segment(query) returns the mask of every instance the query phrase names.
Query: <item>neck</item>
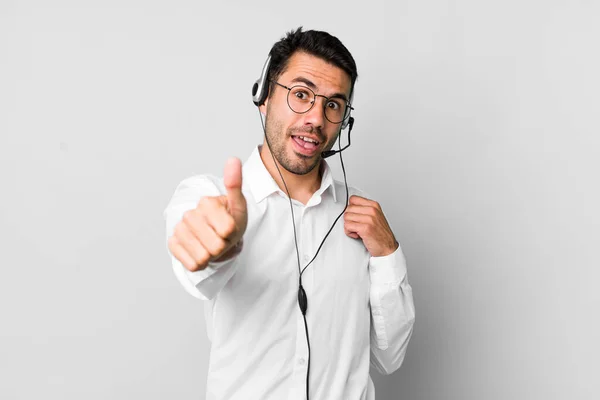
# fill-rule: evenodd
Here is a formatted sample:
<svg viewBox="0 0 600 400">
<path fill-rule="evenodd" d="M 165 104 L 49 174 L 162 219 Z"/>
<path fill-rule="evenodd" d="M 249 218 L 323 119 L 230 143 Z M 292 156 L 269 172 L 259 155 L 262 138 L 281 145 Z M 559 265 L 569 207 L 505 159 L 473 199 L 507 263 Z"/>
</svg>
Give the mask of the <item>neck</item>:
<svg viewBox="0 0 600 400">
<path fill-rule="evenodd" d="M 304 175 L 299 175 L 292 173 L 287 170 L 277 161 L 275 161 L 288 189 L 290 198 L 294 199 L 306 204 L 315 192 L 320 188 L 321 184 L 323 165 L 323 161 L 320 162 L 318 166 L 308 173 Z M 265 142 L 260 149 L 260 155 L 263 163 L 268 171 L 282 191 L 286 194 L 286 189 L 283 183 L 280 175 L 274 162 L 274 158 Z"/>
</svg>

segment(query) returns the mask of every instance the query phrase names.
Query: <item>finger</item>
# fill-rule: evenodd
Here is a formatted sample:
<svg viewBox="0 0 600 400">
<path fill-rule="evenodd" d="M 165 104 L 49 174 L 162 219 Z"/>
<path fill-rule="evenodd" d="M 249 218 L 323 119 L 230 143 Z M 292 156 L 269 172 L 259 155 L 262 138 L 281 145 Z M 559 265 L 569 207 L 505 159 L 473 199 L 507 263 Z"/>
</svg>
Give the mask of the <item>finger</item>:
<svg viewBox="0 0 600 400">
<path fill-rule="evenodd" d="M 349 199 L 349 204 L 361 206 L 369 206 L 381 209 L 380 204 L 375 201 L 371 200 L 367 198 L 356 195 L 352 195 Z"/>
<path fill-rule="evenodd" d="M 351 222 L 355 222 L 365 224 L 369 223 L 373 223 L 373 216 L 369 214 L 359 213 L 350 212 L 346 212 L 344 215 L 344 221 Z"/>
<path fill-rule="evenodd" d="M 224 238 L 218 234 L 210 224 L 206 223 L 195 226 L 195 227 L 193 232 L 205 250 L 209 253 L 211 258 L 214 258 L 219 256 L 231 247 L 231 243 L 228 239 Z M 229 218 L 233 218 L 230 215 Z"/>
<path fill-rule="evenodd" d="M 224 239 L 228 239 L 235 235 L 238 231 L 238 226 L 237 228 L 236 222 L 233 216 L 228 212 L 224 205 L 217 208 L 211 213 L 206 215 L 206 220 L 216 233 L 219 236 Z"/>
<path fill-rule="evenodd" d="M 349 203 L 355 205 L 364 205 L 368 204 L 369 200 L 369 199 L 366 198 L 361 196 L 355 195 L 351 195 L 349 198 Z"/>
<path fill-rule="evenodd" d="M 178 260 L 179 260 L 184 267 L 192 272 L 196 271 L 203 268 L 203 266 L 201 266 L 196 262 L 179 242 L 175 236 L 171 236 L 168 241 L 168 247 L 172 255 Z"/>
<path fill-rule="evenodd" d="M 349 205 L 346 210 L 346 213 L 351 212 L 349 213 L 365 214 L 374 215 L 376 214 L 378 210 L 372 205 L 360 205 L 354 204 L 356 205 Z"/>
<path fill-rule="evenodd" d="M 344 231 L 346 235 L 354 239 L 358 239 L 359 237 L 359 236 L 356 232 L 349 230 L 345 225 L 344 227 Z"/>
<path fill-rule="evenodd" d="M 242 193 L 242 165 L 240 160 L 236 158 L 230 158 L 226 163 L 224 171 L 224 184 L 227 191 L 227 197 L 229 209 L 232 214 L 243 212 L 246 210 L 246 204 L 245 199 Z"/>
<path fill-rule="evenodd" d="M 355 233 L 361 236 L 364 229 L 364 224 L 359 223 L 350 221 L 345 221 L 344 224 L 344 228 L 346 232 L 351 233 Z"/>
<path fill-rule="evenodd" d="M 199 211 L 184 214 L 184 220 L 195 234 L 200 237 L 196 227 L 206 224 L 210 225 L 215 232 L 223 239 L 227 239 L 233 236 L 238 230 L 234 219 L 227 209 L 227 203 L 226 196 L 202 198 L 199 204 Z"/>
<path fill-rule="evenodd" d="M 199 266 L 203 268 L 207 265 L 210 259 L 210 253 L 204 248 L 202 244 L 185 223 L 178 223 L 175 228 L 174 235 L 179 243 Z"/>
</svg>

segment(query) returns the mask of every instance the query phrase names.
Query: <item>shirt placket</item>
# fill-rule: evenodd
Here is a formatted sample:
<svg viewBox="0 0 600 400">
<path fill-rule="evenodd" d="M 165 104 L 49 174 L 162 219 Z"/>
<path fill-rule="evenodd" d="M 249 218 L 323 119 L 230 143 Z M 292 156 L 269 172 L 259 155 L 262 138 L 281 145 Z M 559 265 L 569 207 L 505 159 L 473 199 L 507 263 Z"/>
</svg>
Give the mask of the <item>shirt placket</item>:
<svg viewBox="0 0 600 400">
<path fill-rule="evenodd" d="M 298 305 L 296 315 L 296 344 L 293 369 L 293 387 L 291 399 L 295 399 L 302 400 L 306 398 L 306 377 L 308 369 L 309 358 L 304 320 Z M 310 209 L 300 205 L 295 205 L 294 210 L 296 216 L 296 226 L 298 237 L 298 250 L 299 250 L 301 270 L 306 266 L 312 257 L 310 253 L 312 246 L 310 234 L 310 212 L 306 212 Z M 313 277 L 312 268 L 312 264 L 302 273 L 302 279 L 303 287 L 307 295 L 308 300 L 307 317 L 311 311 L 311 295 L 313 292 Z M 309 322 L 308 316 L 306 321 Z"/>
</svg>

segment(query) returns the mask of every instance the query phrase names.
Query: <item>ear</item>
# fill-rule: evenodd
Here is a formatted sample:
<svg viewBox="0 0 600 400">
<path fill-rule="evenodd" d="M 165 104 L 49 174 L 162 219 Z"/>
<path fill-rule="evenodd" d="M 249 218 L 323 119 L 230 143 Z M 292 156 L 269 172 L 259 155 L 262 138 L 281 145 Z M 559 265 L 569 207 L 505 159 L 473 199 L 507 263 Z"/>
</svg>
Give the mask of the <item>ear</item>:
<svg viewBox="0 0 600 400">
<path fill-rule="evenodd" d="M 259 110 L 262 115 L 265 116 L 266 116 L 268 102 L 268 98 L 267 98 L 262 105 L 259 106 Z"/>
</svg>

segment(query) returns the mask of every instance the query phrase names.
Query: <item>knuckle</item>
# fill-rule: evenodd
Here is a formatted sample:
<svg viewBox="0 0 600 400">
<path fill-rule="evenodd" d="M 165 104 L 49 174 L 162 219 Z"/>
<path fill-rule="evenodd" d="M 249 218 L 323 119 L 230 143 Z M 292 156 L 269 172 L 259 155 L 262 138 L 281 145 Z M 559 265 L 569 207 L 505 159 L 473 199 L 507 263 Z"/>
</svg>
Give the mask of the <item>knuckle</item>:
<svg viewBox="0 0 600 400">
<path fill-rule="evenodd" d="M 235 232 L 236 228 L 236 225 L 234 219 L 231 217 L 227 219 L 226 220 L 223 227 L 225 236 L 227 237 L 231 235 Z"/>
<path fill-rule="evenodd" d="M 196 263 L 195 262 L 191 263 L 190 263 L 187 262 L 182 264 L 186 267 L 185 268 L 192 272 L 195 272 L 201 269 L 201 267 Z"/>
<path fill-rule="evenodd" d="M 204 251 L 202 255 L 200 255 L 198 259 L 196 261 L 199 267 L 199 268 L 204 269 L 208 264 L 210 260 L 210 254 L 206 251 Z"/>
<path fill-rule="evenodd" d="M 226 244 L 224 240 L 217 240 L 214 245 L 213 250 L 214 251 L 210 253 L 214 256 L 218 256 L 225 251 L 226 247 Z"/>
<path fill-rule="evenodd" d="M 207 266 L 208 263 L 199 263 L 197 262 L 193 264 L 192 268 L 190 268 L 191 273 L 192 272 L 196 272 L 202 270 L 204 270 Z"/>
<path fill-rule="evenodd" d="M 214 229 L 215 233 L 221 237 L 227 238 L 231 236 L 235 232 L 236 228 L 235 221 L 230 215 L 228 215 L 222 219 L 216 224 Z"/>
<path fill-rule="evenodd" d="M 174 254 L 174 250 L 178 244 L 178 242 L 175 236 L 173 235 L 168 238 L 167 243 L 168 247 L 172 254 L 173 252 Z"/>
<path fill-rule="evenodd" d="M 177 223 L 174 229 L 174 236 L 176 236 L 180 238 L 184 236 L 185 232 L 185 228 L 184 224 L 180 222 L 181 223 Z"/>
<path fill-rule="evenodd" d="M 208 263 L 209 257 L 208 257 L 204 255 L 201 255 L 194 257 L 193 260 L 194 261 L 191 269 L 189 269 L 193 272 L 205 269 Z"/>
<path fill-rule="evenodd" d="M 206 197 L 203 197 L 199 200 L 197 208 L 200 209 L 206 209 L 211 207 L 212 202 L 210 197 L 204 196 Z"/>
<path fill-rule="evenodd" d="M 172 250 L 172 254 L 184 267 L 192 272 L 193 272 L 197 270 L 197 266 L 193 260 L 189 255 L 181 246 L 177 246 Z"/>
<path fill-rule="evenodd" d="M 188 224 L 191 224 L 193 219 L 193 210 L 188 210 L 183 213 L 182 220 L 183 221 Z"/>
<path fill-rule="evenodd" d="M 222 239 L 218 237 L 213 237 L 210 241 L 210 243 L 207 243 L 204 249 L 203 249 L 205 254 L 209 257 L 211 256 L 213 257 L 218 255 L 222 252 L 226 245 L 225 241 Z"/>
</svg>

